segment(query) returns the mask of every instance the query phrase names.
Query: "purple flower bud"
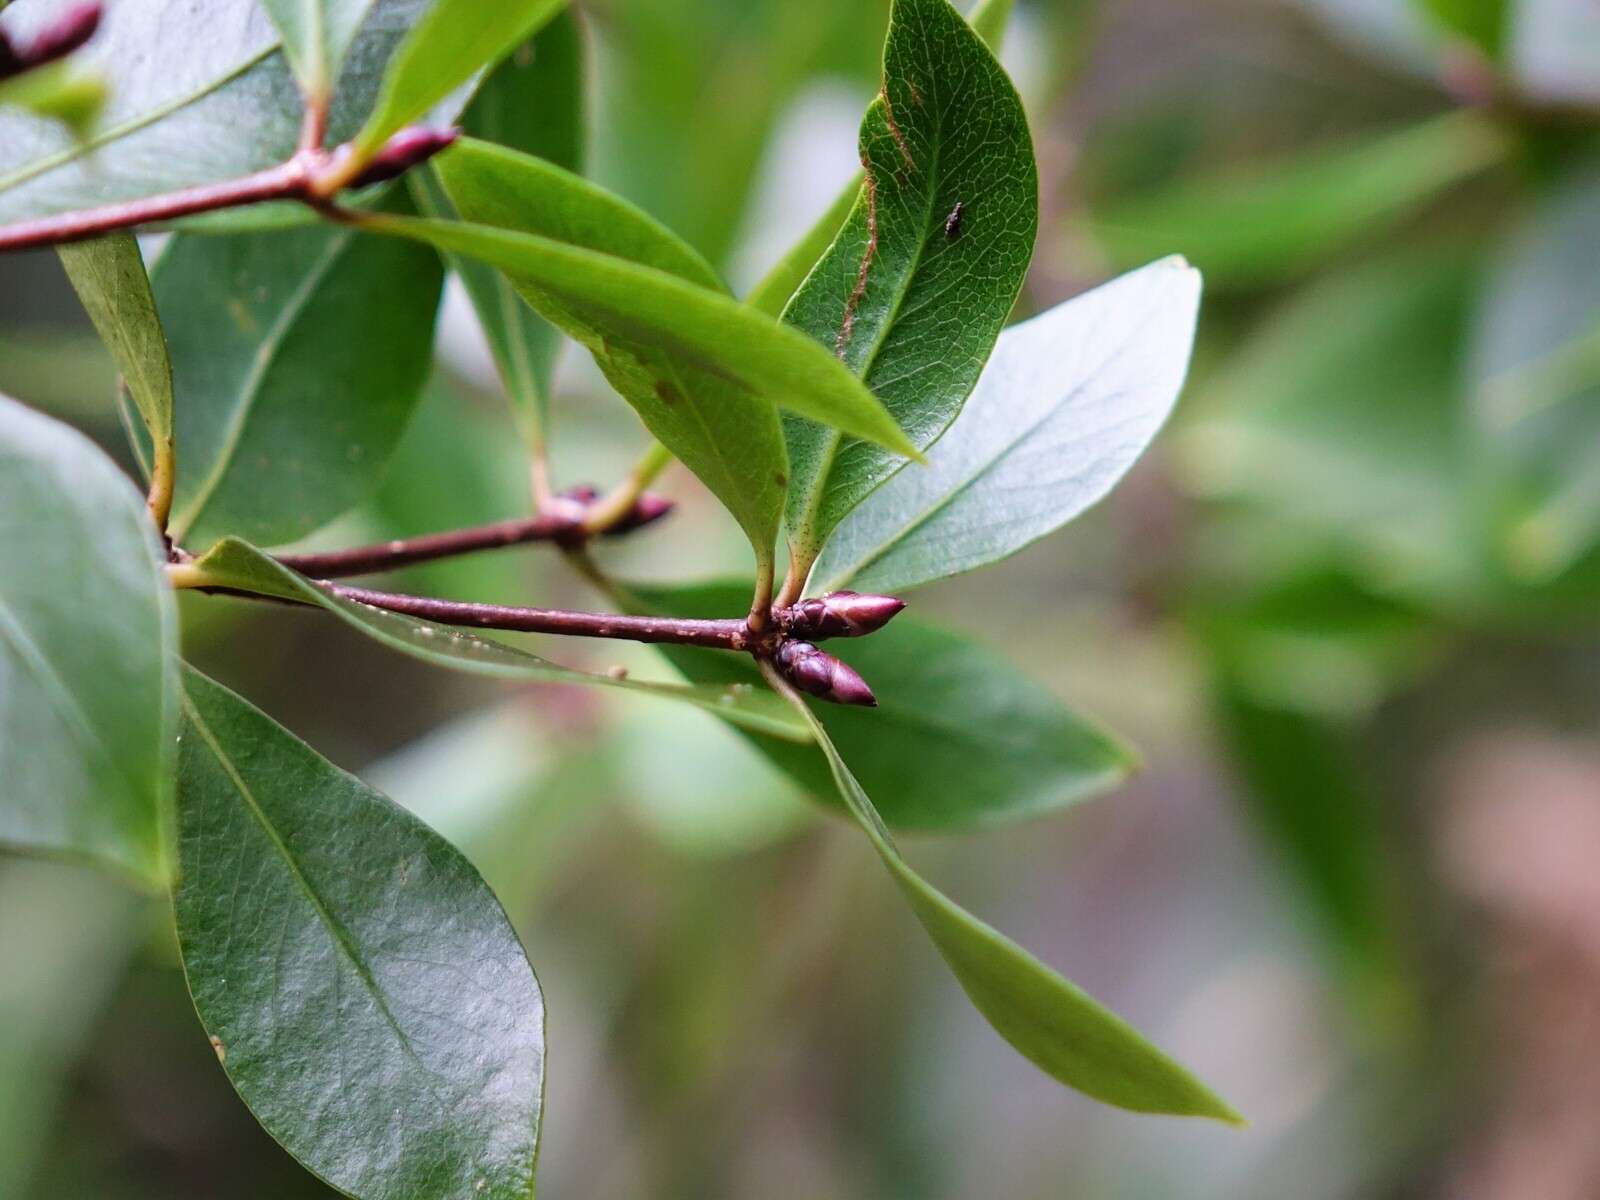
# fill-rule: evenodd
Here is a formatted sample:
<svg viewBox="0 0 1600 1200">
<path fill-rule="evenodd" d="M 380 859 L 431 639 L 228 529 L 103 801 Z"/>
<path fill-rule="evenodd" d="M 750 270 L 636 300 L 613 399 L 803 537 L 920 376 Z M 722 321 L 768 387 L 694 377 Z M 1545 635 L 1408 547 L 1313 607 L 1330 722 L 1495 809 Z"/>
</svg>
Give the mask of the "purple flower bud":
<svg viewBox="0 0 1600 1200">
<path fill-rule="evenodd" d="M 73 6 L 54 22 L 40 30 L 31 43 L 19 48 L 0 32 L 0 79 L 63 57 L 82 45 L 96 32 L 102 17 L 101 4 L 91 1 Z"/>
<path fill-rule="evenodd" d="M 437 129 L 421 126 L 411 126 L 393 135 L 348 186 L 360 188 L 395 178 L 453 144 L 461 134 L 457 128 Z"/>
<path fill-rule="evenodd" d="M 594 485 L 584 484 L 571 486 L 558 494 L 560 498 L 574 501 L 585 505 L 593 503 L 599 496 L 599 491 Z"/>
<path fill-rule="evenodd" d="M 640 496 L 629 513 L 606 530 L 606 536 L 612 536 L 627 533 L 659 520 L 671 512 L 675 507 L 675 502 L 665 497 L 649 493 Z"/>
<path fill-rule="evenodd" d="M 867 635 L 883 627 L 905 607 L 905 602 L 896 597 L 870 594 L 859 594 L 852 591 L 838 591 L 824 597 L 802 600 L 790 608 L 786 626 L 794 636 L 819 640 L 831 637 L 851 637 Z"/>
<path fill-rule="evenodd" d="M 780 671 L 798 690 L 836 703 L 858 706 L 875 707 L 877 702 L 870 688 L 856 671 L 840 660 L 803 641 L 788 640 L 781 645 L 775 655 L 775 661 Z"/>
</svg>

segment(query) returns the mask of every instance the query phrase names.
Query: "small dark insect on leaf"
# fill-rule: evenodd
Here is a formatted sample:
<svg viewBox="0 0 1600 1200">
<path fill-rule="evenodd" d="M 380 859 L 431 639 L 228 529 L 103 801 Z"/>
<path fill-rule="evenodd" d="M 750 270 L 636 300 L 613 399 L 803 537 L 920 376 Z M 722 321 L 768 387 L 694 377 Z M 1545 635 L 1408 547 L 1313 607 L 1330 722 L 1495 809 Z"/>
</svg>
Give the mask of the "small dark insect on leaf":
<svg viewBox="0 0 1600 1200">
<path fill-rule="evenodd" d="M 944 225 L 944 232 L 947 239 L 953 240 L 960 235 L 964 209 L 964 202 L 958 202 L 948 216 Z"/>
</svg>

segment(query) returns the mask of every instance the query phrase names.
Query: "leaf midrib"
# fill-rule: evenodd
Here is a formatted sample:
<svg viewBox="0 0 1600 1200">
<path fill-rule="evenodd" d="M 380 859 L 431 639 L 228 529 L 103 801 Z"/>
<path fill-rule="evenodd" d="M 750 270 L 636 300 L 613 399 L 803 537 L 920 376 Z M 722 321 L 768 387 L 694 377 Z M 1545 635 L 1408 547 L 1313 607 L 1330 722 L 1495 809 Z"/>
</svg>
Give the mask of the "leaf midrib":
<svg viewBox="0 0 1600 1200">
<path fill-rule="evenodd" d="M 394 1033 L 407 1056 L 431 1079 L 438 1075 L 419 1058 L 407 1035 L 390 1008 L 383 992 L 370 968 L 357 950 L 349 933 L 333 914 L 324 900 L 301 870 L 283 837 L 263 811 L 248 784 L 243 778 L 190 697 L 185 694 L 182 699 L 185 714 L 282 860 L 290 875 L 339 949 L 372 997 L 381 1015 Z"/>
<path fill-rule="evenodd" d="M 4 192 L 85 157 L 110 144 L 158 122 L 221 90 L 281 50 L 281 38 L 196 92 L 177 97 L 118 126 L 103 131 L 94 137 L 29 163 L 7 176 L 0 177 L 0 192 Z"/>
<path fill-rule="evenodd" d="M 353 239 L 353 231 L 341 230 L 330 239 L 328 249 L 293 293 L 256 352 L 254 360 L 241 386 L 239 398 L 231 415 L 217 459 L 196 493 L 171 524 L 171 535 L 174 541 L 181 541 L 204 512 L 235 460 L 244 431 L 269 372 L 276 362 L 279 351 L 320 286 Z"/>
</svg>

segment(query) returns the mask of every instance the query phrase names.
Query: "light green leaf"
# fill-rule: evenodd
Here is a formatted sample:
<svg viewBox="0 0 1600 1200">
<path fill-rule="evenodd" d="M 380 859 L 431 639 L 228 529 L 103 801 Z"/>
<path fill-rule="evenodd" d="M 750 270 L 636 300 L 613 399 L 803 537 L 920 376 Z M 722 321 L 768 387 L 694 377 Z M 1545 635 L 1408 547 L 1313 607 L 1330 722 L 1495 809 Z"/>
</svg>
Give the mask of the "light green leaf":
<svg viewBox="0 0 1600 1200">
<path fill-rule="evenodd" d="M 1320 147 L 1238 173 L 1183 179 L 1165 188 L 1109 206 L 1089 220 L 1089 231 L 1115 264 L 1126 267 L 1165 254 L 1181 253 L 1201 269 L 1214 286 L 1249 287 L 1265 285 L 1305 272 L 1367 237 L 1393 227 L 1445 191 L 1504 158 L 1508 143 L 1498 128 L 1477 113 L 1459 112 L 1331 147 Z"/>
<path fill-rule="evenodd" d="M 102 112 L 108 99 L 106 85 L 98 75 L 86 73 L 69 61 L 59 61 L 40 66 L 8 79 L 0 80 L 0 110 L 10 106 L 23 109 L 37 117 L 60 123 L 76 139 L 86 139 Z M 5 119 L 0 111 L 0 121 Z"/>
<path fill-rule="evenodd" d="M 173 903 L 185 972 L 197 1011 L 229 1080 L 266 1130 L 316 1176 L 359 1200 L 422 1196 L 523 1200 L 532 1194 L 544 1070 L 544 1008 L 539 986 L 510 922 L 475 870 L 452 846 L 386 797 L 336 767 L 242 699 L 192 670 L 187 672 L 177 805 L 179 876 Z"/>
<path fill-rule="evenodd" d="M 170 793 L 171 756 L 177 716 L 176 619 L 172 596 L 162 574 L 165 555 L 138 492 L 105 455 L 74 430 L 0 396 L 0 589 L 0 823 L 0 844 L 88 858 L 113 865 L 155 885 L 166 881 L 161 826 Z"/>
<path fill-rule="evenodd" d="M 58 253 L 81 302 L 115 361 L 129 394 L 153 441 L 161 444 L 173 438 L 173 381 L 166 341 L 138 243 L 131 233 L 116 233 L 91 241 L 60 247 Z"/>
<path fill-rule="evenodd" d="M 895 0 L 886 44 L 882 92 L 863 119 L 860 146 L 868 181 L 844 229 L 785 310 L 784 319 L 835 352 L 879 397 L 919 450 L 929 447 L 958 415 L 1022 286 L 1038 224 L 1038 185 L 1027 121 L 1015 89 L 982 41 L 946 0 Z M 785 425 L 793 476 L 786 516 L 792 547 L 801 566 L 808 566 L 835 526 L 847 513 L 903 466 L 903 460 L 848 438 L 848 431 L 790 418 Z"/>
<path fill-rule="evenodd" d="M 894 828 L 952 831 L 996 826 L 1051 812 L 1111 790 L 1126 779 L 1136 766 L 1135 754 L 1097 725 L 1069 711 L 1052 695 L 1002 659 L 968 639 L 920 622 L 908 613 L 867 638 L 830 640 L 825 648 L 861 672 L 878 696 L 877 709 L 819 706 L 820 720 L 873 789 L 886 819 Z M 632 588 L 639 608 L 689 617 L 724 615 L 740 600 L 739 584 Z M 759 682 L 759 673 L 748 658 L 682 647 L 657 647 L 691 681 L 704 686 Z M 834 789 L 826 764 L 814 749 L 755 737 L 752 743 L 819 800 L 831 802 Z"/>
<path fill-rule="evenodd" d="M 262 5 L 282 35 L 284 52 L 305 94 L 313 103 L 324 103 L 330 97 L 344 57 L 374 0 L 261 0 Z"/>
<path fill-rule="evenodd" d="M 1241 1125 L 1244 1119 L 1186 1070 L 1108 1009 L 1017 945 L 954 903 L 922 878 L 902 858 L 872 802 L 809 707 L 791 691 L 794 703 L 808 718 L 848 811 L 870 841 L 972 1003 L 1002 1038 L 1052 1077 L 1100 1101 L 1134 1111 L 1210 1118 Z"/>
<path fill-rule="evenodd" d="M 494 64 L 529 37 L 565 6 L 566 0 L 435 0 L 395 53 L 388 66 L 370 118 L 353 140 L 358 155 L 375 153 L 395 132 L 421 117 L 481 69 Z"/>
<path fill-rule="evenodd" d="M 176 235 L 154 268 L 153 288 L 167 327 L 177 393 L 176 440 L 181 468 L 171 528 L 173 538 L 200 546 L 229 533 L 276 545 L 300 538 L 360 501 L 374 489 L 420 395 L 431 362 L 432 332 L 443 275 L 438 257 L 425 249 L 338 228 L 317 226 L 285 232 L 221 236 Z"/>
<path fill-rule="evenodd" d="M 1510 13 L 1514 5 L 1511 0 L 1411 0 L 1412 4 L 1441 28 L 1468 40 L 1492 59 L 1499 58 L 1503 50 Z"/>
<path fill-rule="evenodd" d="M 109 100 L 93 135 L 85 140 L 57 123 L 12 110 L 0 111 L 0 221 L 9 222 L 157 194 L 240 176 L 279 164 L 295 152 L 303 105 L 276 31 L 255 0 L 207 0 L 199 27 L 193 0 L 120 0 L 108 6 L 98 34 L 72 57 L 74 64 L 104 79 Z M 330 117 L 330 145 L 350 137 L 369 113 L 384 66 L 400 39 L 415 25 L 426 0 L 377 0 L 346 58 Z M 5 11 L 8 28 L 32 30 L 61 12 L 57 0 L 18 0 Z M 241 209 L 241 222 L 261 214 Z"/>
<path fill-rule="evenodd" d="M 346 600 L 325 591 L 241 540 L 229 538 L 218 543 L 194 564 L 210 584 L 320 606 L 361 632 L 393 649 L 434 665 L 510 681 L 584 684 L 685 702 L 722 716 L 736 725 L 779 738 L 803 740 L 805 735 L 786 706 L 764 690 L 751 686 L 715 686 L 691 687 L 591 674 L 562 667 L 506 645 L 459 630 Z"/>
<path fill-rule="evenodd" d="M 752 306 L 775 315 L 780 315 L 814 266 L 832 244 L 857 203 L 865 177 L 859 172 L 853 177 L 818 220 L 783 258 L 752 289 L 746 300 Z M 967 18 L 976 33 L 997 53 L 1014 5 L 1012 0 L 982 0 Z"/>
<path fill-rule="evenodd" d="M 488 76 L 461 117 L 461 124 L 468 135 L 532 155 L 573 172 L 581 171 L 586 136 L 585 41 L 579 21 L 570 8 L 557 15 L 532 41 L 511 55 Z M 557 331 L 523 302 L 504 274 L 478 261 L 452 255 L 450 266 L 463 282 L 480 321 L 519 426 L 530 449 L 540 453 L 545 443 L 551 382 L 561 338 Z M 432 163 L 408 175 L 421 212 L 432 217 L 457 217 Z"/>
<path fill-rule="evenodd" d="M 819 594 L 845 587 L 893 594 L 1000 560 L 1059 528 L 1105 495 L 1138 458 L 1170 413 L 1183 383 L 1195 329 L 1201 282 L 1199 274 L 1176 257 L 1150 265 L 1006 330 L 960 417 L 930 450 L 928 468 L 902 472 L 855 509 L 834 532 L 812 575 L 812 589 Z"/>
</svg>

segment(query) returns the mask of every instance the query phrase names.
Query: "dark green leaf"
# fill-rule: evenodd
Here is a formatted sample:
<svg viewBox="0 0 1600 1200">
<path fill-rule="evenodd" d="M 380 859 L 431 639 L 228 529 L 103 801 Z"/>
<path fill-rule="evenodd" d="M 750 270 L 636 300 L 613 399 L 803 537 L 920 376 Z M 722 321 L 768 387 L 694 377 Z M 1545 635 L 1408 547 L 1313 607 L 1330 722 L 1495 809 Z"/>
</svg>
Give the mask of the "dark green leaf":
<svg viewBox="0 0 1600 1200">
<path fill-rule="evenodd" d="M 843 230 L 788 306 L 783 318 L 835 352 L 877 395 L 919 449 L 927 449 L 954 419 L 975 382 L 1019 291 L 1031 255 L 1038 221 L 1037 177 L 1025 115 L 1015 89 L 982 41 L 946 0 L 895 0 L 885 52 L 884 89 L 863 121 L 860 145 L 868 182 Z M 903 465 L 902 459 L 846 437 L 849 432 L 790 418 L 785 425 L 793 477 L 786 511 L 791 543 L 801 564 L 808 565 L 840 519 Z"/>
<path fill-rule="evenodd" d="M 448 843 L 386 797 L 337 768 L 241 698 L 188 670 L 178 786 L 178 880 L 174 905 L 185 970 L 197 1011 L 229 1079 L 267 1131 L 317 1176 L 360 1200 L 426 1196 L 523 1200 L 532 1194 L 544 1068 L 544 1008 L 537 981 L 504 911 L 469 863 Z"/>
<path fill-rule="evenodd" d="M 284 52 L 304 92 L 317 103 L 330 96 L 342 61 L 374 0 L 261 0 L 262 5 L 282 35 Z"/>
<path fill-rule="evenodd" d="M 891 594 L 997 561 L 1058 528 L 1104 496 L 1136 460 L 1167 417 L 1181 389 L 1192 345 L 1200 291 L 1200 275 L 1176 257 L 1153 264 L 1005 331 L 961 417 L 930 450 L 928 468 L 902 472 L 851 513 L 834 532 L 813 573 L 812 589 L 819 594 L 845 587 Z"/>
<path fill-rule="evenodd" d="M 752 288 L 746 303 L 774 315 L 780 315 L 814 266 L 832 244 L 849 217 L 860 196 L 864 175 L 857 173 L 817 221 L 782 259 Z M 997 53 L 1014 5 L 1012 0 L 983 0 L 968 17 L 973 29 Z"/>
<path fill-rule="evenodd" d="M 168 442 L 173 436 L 173 381 L 166 341 L 139 246 L 131 233 L 116 233 L 96 240 L 60 247 L 58 253 L 76 292 L 117 365 L 128 392 L 153 441 Z"/>
<path fill-rule="evenodd" d="M 104 76 L 111 99 L 93 136 L 81 143 L 70 130 L 25 114 L 0 112 L 0 221 L 13 221 L 155 194 L 242 175 L 278 164 L 294 152 L 300 132 L 301 101 L 274 29 L 256 0 L 208 0 L 202 16 L 191 0 L 121 0 L 109 5 L 99 33 L 72 59 Z M 331 141 L 347 139 L 369 113 L 383 68 L 396 44 L 415 25 L 426 0 L 378 0 L 351 48 L 337 89 L 330 122 Z M 55 0 L 19 0 L 4 13 L 7 29 L 32 29 L 61 11 Z"/>
<path fill-rule="evenodd" d="M 586 673 L 562 667 L 498 642 L 489 641 L 474 634 L 352 602 L 327 593 L 244 542 L 231 538 L 221 541 L 193 564 L 211 585 L 297 600 L 325 608 L 354 628 L 394 649 L 435 665 L 505 680 L 591 685 L 686 702 L 721 716 L 738 726 L 795 742 L 806 737 L 786 705 L 758 686 L 727 685 L 690 687 Z"/>
<path fill-rule="evenodd" d="M 461 124 L 469 135 L 534 156 L 576 173 L 582 167 L 586 127 L 585 46 L 581 25 L 569 8 L 555 17 L 533 40 L 506 59 L 486 79 L 463 114 Z M 557 331 L 522 301 L 504 274 L 476 260 L 452 256 L 451 267 L 465 283 L 525 440 L 536 452 L 544 446 L 550 388 L 560 337 Z M 447 218 L 457 216 L 431 163 L 409 175 L 421 210 L 427 215 Z"/>
<path fill-rule="evenodd" d="M 438 258 L 426 249 L 341 228 L 312 227 L 278 233 L 175 237 L 153 270 L 155 293 L 167 327 L 177 393 L 177 449 L 181 472 L 170 532 L 175 539 L 201 546 L 228 533 L 275 545 L 299 538 L 355 504 L 375 487 L 419 397 L 431 360 L 432 332 L 443 275 Z"/>
<path fill-rule="evenodd" d="M 161 827 L 170 787 L 171 756 L 177 716 L 176 619 L 170 590 L 163 577 L 164 553 L 137 491 L 106 457 L 79 433 L 0 396 L 0 626 L 0 841 L 11 846 L 95 858 L 157 884 L 166 878 Z"/>
<path fill-rule="evenodd" d="M 996 825 L 1049 812 L 1108 791 L 1127 778 L 1137 762 L 1132 752 L 1094 724 L 1066 710 L 1055 697 L 1001 659 L 971 641 L 902 615 L 886 628 L 865 638 L 833 640 L 825 647 L 861 672 L 878 695 L 877 709 L 819 706 L 821 722 L 875 790 L 886 819 L 896 828 L 951 831 Z M 739 603 L 740 586 L 730 583 L 691 587 L 634 589 L 641 606 L 682 616 L 727 615 Z M 686 647 L 660 647 L 689 680 L 703 685 L 759 683 L 759 674 L 749 659 Z M 831 801 L 833 788 L 826 764 L 811 746 L 796 746 L 761 737 L 753 743 L 818 799 Z"/>
<path fill-rule="evenodd" d="M 403 127 L 420 118 L 481 69 L 494 64 L 528 38 L 565 6 L 567 0 L 435 0 L 395 53 L 386 70 L 372 114 L 353 140 L 358 152 L 372 153 Z"/>
<path fill-rule="evenodd" d="M 1503 158 L 1507 142 L 1498 129 L 1476 113 L 1460 112 L 1332 147 L 1314 149 L 1243 172 L 1181 180 L 1162 189 L 1111 206 L 1095 214 L 1088 227 L 1097 242 L 1118 266 L 1129 266 L 1163 254 L 1182 253 L 1204 272 L 1214 286 L 1251 287 L 1274 283 L 1318 265 L 1362 239 L 1394 226 L 1442 193 Z"/>
<path fill-rule="evenodd" d="M 1413 4 L 1442 28 L 1467 39 L 1492 59 L 1500 57 L 1503 49 L 1510 11 L 1514 6 L 1510 0 L 1412 0 Z"/>
<path fill-rule="evenodd" d="M 1004 1039 L 1053 1078 L 1105 1103 L 1135 1111 L 1205 1117 L 1240 1125 L 1244 1121 L 1231 1107 L 1114 1013 L 1010 940 L 965 911 L 924 880 L 902 858 L 871 801 L 808 706 L 792 692 L 796 706 L 807 715 L 848 811 L 870 841 L 972 1003 Z"/>
</svg>

